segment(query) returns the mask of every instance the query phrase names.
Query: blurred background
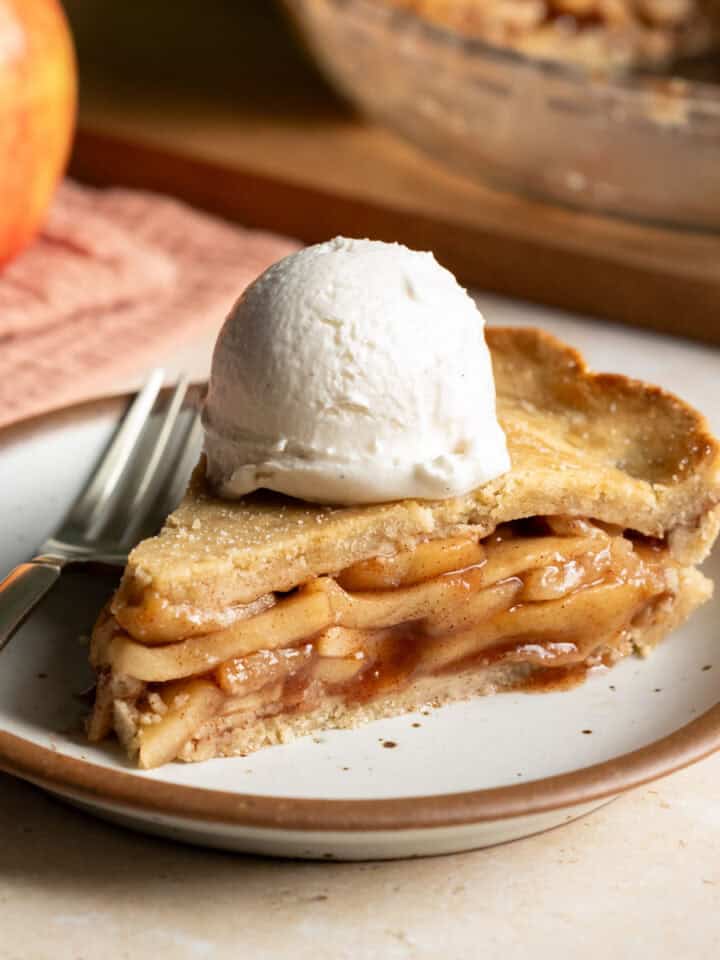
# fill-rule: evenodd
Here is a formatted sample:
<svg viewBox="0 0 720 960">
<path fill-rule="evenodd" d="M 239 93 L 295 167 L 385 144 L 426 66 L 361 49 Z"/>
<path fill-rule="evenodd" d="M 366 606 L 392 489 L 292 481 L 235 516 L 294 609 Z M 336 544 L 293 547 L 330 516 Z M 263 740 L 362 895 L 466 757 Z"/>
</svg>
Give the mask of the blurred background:
<svg viewBox="0 0 720 960">
<path fill-rule="evenodd" d="M 716 338 L 707 321 L 708 305 L 720 305 L 717 276 L 720 199 L 720 91 L 712 82 L 717 73 L 717 0 L 285 0 L 222 0 L 128 3 L 64 0 L 77 46 L 80 71 L 79 133 L 72 168 L 76 175 L 97 183 L 119 182 L 169 191 L 225 216 L 315 242 L 337 233 L 401 240 L 413 246 L 432 248 L 464 281 L 484 288 L 588 313 L 674 330 L 681 305 L 684 332 Z"/>
<path fill-rule="evenodd" d="M 584 313 L 720 342 L 720 167 L 719 0 L 234 0 L 148 0 L 140 5 L 111 0 L 62 0 L 76 48 L 79 77 L 79 113 L 69 173 L 86 184 L 130 186 L 169 193 L 225 218 L 311 242 L 337 234 L 364 235 L 430 249 L 468 285 Z M 22 0 L 26 8 L 54 6 L 55 0 Z"/>
</svg>

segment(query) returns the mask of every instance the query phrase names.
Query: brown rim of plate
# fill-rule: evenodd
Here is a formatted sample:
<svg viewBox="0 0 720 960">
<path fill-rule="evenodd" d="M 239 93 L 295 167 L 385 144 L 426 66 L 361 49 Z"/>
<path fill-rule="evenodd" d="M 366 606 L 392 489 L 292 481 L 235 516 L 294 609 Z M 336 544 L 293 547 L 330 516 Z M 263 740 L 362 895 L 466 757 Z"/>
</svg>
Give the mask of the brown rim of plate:
<svg viewBox="0 0 720 960">
<path fill-rule="evenodd" d="M 439 828 L 510 819 L 601 801 L 681 769 L 720 750 L 720 701 L 695 720 L 649 745 L 592 766 L 535 781 L 484 790 L 439 795 L 375 800 L 333 800 L 318 798 L 284 798 L 219 791 L 151 780 L 148 776 L 122 772 L 62 754 L 0 730 L 0 768 L 50 790 L 72 795 L 76 800 L 221 824 L 281 830 L 355 832 Z"/>
</svg>

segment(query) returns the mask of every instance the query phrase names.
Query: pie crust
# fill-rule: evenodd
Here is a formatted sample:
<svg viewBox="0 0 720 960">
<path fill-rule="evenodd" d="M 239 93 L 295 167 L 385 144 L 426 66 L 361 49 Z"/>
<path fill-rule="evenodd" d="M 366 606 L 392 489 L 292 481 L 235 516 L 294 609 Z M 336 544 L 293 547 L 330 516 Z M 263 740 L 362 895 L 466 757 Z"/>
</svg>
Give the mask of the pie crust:
<svg viewBox="0 0 720 960">
<path fill-rule="evenodd" d="M 262 492 L 235 502 L 216 499 L 206 485 L 204 461 L 198 465 L 186 497 L 157 537 L 144 541 L 132 552 L 120 587 L 92 633 L 91 657 L 98 674 L 97 696 L 87 733 L 95 741 L 114 731 L 142 766 L 243 753 L 324 727 L 348 727 L 374 718 L 506 688 L 540 689 L 568 685 L 634 651 L 645 653 L 711 595 L 711 583 L 693 567 L 708 553 L 720 525 L 720 450 L 701 415 L 664 390 L 619 376 L 589 373 L 578 353 L 539 330 L 491 328 L 486 332 L 495 371 L 499 417 L 508 437 L 513 469 L 464 497 L 442 501 L 403 501 L 357 508 L 321 507 Z"/>
</svg>

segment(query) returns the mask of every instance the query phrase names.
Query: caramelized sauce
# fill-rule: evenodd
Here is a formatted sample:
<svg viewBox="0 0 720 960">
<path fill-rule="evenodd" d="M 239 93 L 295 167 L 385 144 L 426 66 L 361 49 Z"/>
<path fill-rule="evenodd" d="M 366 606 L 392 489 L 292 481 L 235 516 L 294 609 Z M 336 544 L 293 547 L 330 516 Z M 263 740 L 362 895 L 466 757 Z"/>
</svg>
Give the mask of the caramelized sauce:
<svg viewBox="0 0 720 960">
<path fill-rule="evenodd" d="M 522 680 L 517 682 L 513 688 L 531 693 L 539 693 L 568 690 L 580 685 L 587 679 L 588 674 L 593 668 L 584 663 L 561 667 L 545 667 L 537 668 Z"/>
<path fill-rule="evenodd" d="M 660 538 L 645 535 L 633 530 L 626 530 L 623 535 L 627 539 L 632 543 L 636 549 L 639 547 L 657 554 L 663 551 L 667 548 L 665 541 Z"/>
<path fill-rule="evenodd" d="M 342 695 L 348 705 L 367 703 L 391 691 L 401 692 L 422 675 L 422 650 L 428 641 L 418 625 L 404 625 L 395 636 L 387 640 L 379 654 L 364 671 L 344 684 L 321 684 L 312 680 L 312 662 L 285 682 L 282 697 L 282 711 L 289 713 L 308 712 L 319 704 L 321 694 Z M 526 662 L 529 656 L 546 660 L 547 664 L 532 663 L 526 675 L 518 677 L 511 685 L 512 690 L 533 693 L 567 690 L 583 683 L 590 672 L 605 667 L 594 657 L 571 663 L 552 663 L 580 653 L 579 645 L 565 639 L 547 640 L 518 636 L 497 644 L 448 665 L 425 676 L 450 676 L 475 669 L 486 669 L 504 661 Z"/>
<path fill-rule="evenodd" d="M 283 710 L 287 712 L 302 712 L 312 708 L 315 704 L 311 702 L 313 689 L 312 676 L 313 663 L 318 659 L 315 653 L 310 661 L 300 670 L 288 677 L 283 684 L 282 699 Z"/>
<path fill-rule="evenodd" d="M 408 685 L 419 663 L 423 637 L 418 627 L 414 625 L 404 625 L 383 647 L 376 661 L 355 680 L 346 691 L 346 700 L 350 703 L 364 703 L 381 696 L 385 691 L 398 690 Z"/>
</svg>

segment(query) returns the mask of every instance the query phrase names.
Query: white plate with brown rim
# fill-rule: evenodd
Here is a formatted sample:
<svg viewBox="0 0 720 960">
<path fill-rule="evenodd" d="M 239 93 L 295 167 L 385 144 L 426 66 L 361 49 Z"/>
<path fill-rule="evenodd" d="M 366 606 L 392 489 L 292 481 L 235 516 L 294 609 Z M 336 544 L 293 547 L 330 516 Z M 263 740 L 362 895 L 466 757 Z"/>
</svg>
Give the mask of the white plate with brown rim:
<svg viewBox="0 0 720 960">
<path fill-rule="evenodd" d="M 268 855 L 338 859 L 392 858 L 447 853 L 499 843 L 557 826 L 592 810 L 625 791 L 690 764 L 720 748 L 720 597 L 710 602 L 646 660 L 630 659 L 570 690 L 540 694 L 511 693 L 378 722 L 353 731 L 335 731 L 240 758 L 185 765 L 176 763 L 151 771 L 135 771 L 115 744 L 89 745 L 82 735 L 81 719 L 86 707 L 79 695 L 93 681 L 82 642 L 115 579 L 106 572 L 75 571 L 67 574 L 0 656 L 0 766 L 99 816 L 142 830 L 205 845 Z M 116 403 L 104 403 L 43 419 L 30 426 L 2 432 L 0 471 L 3 478 L 3 529 L 0 541 L 0 574 L 28 555 L 58 521 L 106 441 L 121 409 Z M 610 329 L 594 355 L 626 341 L 644 348 L 642 376 L 667 380 L 673 342 Z M 720 387 L 706 383 L 697 403 L 711 410 L 720 407 Z M 695 363 L 700 378 L 707 356 L 692 346 L 673 347 Z M 708 575 L 720 580 L 720 553 L 705 565 Z M 686 362 L 683 375 L 692 384 L 693 367 Z"/>
</svg>

